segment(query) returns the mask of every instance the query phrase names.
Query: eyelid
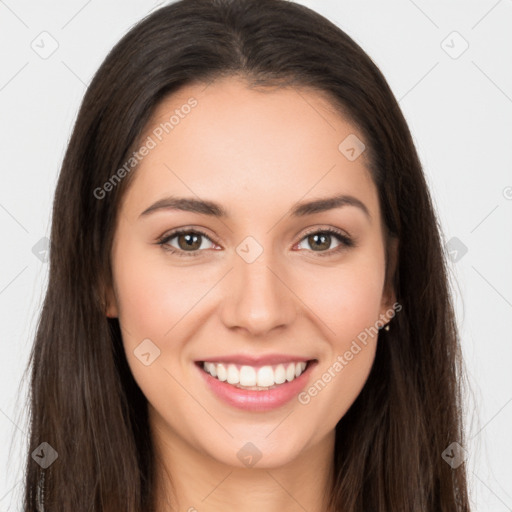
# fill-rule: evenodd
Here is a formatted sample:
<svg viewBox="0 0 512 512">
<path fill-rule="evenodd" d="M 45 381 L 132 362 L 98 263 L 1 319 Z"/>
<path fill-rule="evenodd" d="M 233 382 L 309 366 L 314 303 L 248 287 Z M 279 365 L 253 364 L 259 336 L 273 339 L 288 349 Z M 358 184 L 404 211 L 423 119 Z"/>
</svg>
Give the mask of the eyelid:
<svg viewBox="0 0 512 512">
<path fill-rule="evenodd" d="M 312 234 L 319 233 L 325 233 L 336 234 L 343 238 L 353 240 L 352 236 L 345 231 L 340 229 L 328 226 L 318 227 L 308 228 L 302 235 L 299 241 L 301 241 L 306 237 Z"/>
</svg>

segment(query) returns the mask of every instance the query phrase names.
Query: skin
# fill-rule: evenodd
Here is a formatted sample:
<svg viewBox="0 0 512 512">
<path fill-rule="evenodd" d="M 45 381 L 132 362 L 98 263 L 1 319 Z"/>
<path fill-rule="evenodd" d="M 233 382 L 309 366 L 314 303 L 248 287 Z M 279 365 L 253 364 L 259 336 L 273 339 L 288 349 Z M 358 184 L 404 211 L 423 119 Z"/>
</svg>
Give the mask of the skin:
<svg viewBox="0 0 512 512">
<path fill-rule="evenodd" d="M 253 354 L 286 353 L 318 360 L 306 388 L 319 379 L 365 328 L 370 328 L 390 309 L 396 300 L 385 279 L 385 239 L 377 191 L 367 168 L 366 153 L 350 162 L 337 147 L 351 133 L 364 140 L 358 129 L 342 118 L 319 92 L 306 89 L 249 89 L 244 81 L 230 77 L 209 84 L 189 85 L 167 97 L 158 107 L 145 135 L 193 96 L 199 103 L 141 162 L 120 207 L 111 255 L 114 288 L 108 292 L 107 316 L 119 318 L 128 363 L 149 404 L 150 426 L 159 462 L 157 493 L 158 511 L 326 511 L 323 498 L 330 485 L 336 425 L 359 394 L 366 381 L 374 359 L 377 337 L 369 337 L 366 346 L 305 406 L 295 399 L 277 409 L 265 412 L 244 411 L 221 402 L 205 384 L 193 361 L 235 353 Z M 198 213 L 161 209 L 143 217 L 139 215 L 157 200 L 170 195 L 219 202 L 231 216 L 221 219 Z M 354 196 L 366 205 L 370 218 L 359 208 L 350 205 L 294 219 L 288 212 L 296 202 L 329 197 L 337 193 Z M 183 227 L 206 232 L 196 257 L 187 256 L 178 236 L 166 243 L 186 254 L 184 258 L 168 252 L 156 241 L 171 230 Z M 333 236 L 318 250 L 306 235 L 332 227 L 355 239 L 357 245 L 335 252 L 341 243 Z M 136 347 L 147 337 L 161 350 L 160 356 L 147 367 L 133 354 Z M 250 264 L 235 251 L 247 236 L 253 237 L 264 251 Z M 263 455 L 254 467 L 246 467 L 236 455 L 249 440 Z"/>
</svg>

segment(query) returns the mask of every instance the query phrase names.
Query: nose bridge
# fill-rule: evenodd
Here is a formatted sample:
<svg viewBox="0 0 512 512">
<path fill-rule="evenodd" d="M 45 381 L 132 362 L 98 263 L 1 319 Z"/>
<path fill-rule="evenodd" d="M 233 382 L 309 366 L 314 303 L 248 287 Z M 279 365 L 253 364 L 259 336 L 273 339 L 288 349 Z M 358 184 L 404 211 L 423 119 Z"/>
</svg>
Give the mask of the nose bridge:
<svg viewBox="0 0 512 512">
<path fill-rule="evenodd" d="M 229 277 L 228 289 L 223 310 L 223 320 L 228 327 L 236 327 L 243 328 L 255 335 L 264 334 L 276 327 L 288 324 L 292 321 L 295 309 L 294 297 L 285 284 L 286 277 L 281 270 L 283 267 L 279 265 L 273 256 L 273 250 L 269 247 L 264 248 L 248 236 L 237 248 L 234 257 L 234 267 Z"/>
</svg>

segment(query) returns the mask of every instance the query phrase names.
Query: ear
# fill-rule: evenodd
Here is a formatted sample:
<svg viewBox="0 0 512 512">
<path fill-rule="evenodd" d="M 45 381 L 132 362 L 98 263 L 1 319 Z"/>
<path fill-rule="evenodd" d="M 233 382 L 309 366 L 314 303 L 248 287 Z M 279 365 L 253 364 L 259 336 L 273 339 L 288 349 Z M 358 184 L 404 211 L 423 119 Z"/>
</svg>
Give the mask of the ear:
<svg viewBox="0 0 512 512">
<path fill-rule="evenodd" d="M 113 292 L 110 288 L 106 295 L 105 304 L 105 313 L 107 317 L 112 318 L 117 318 L 118 316 L 118 311 L 117 302 Z"/>
<path fill-rule="evenodd" d="M 107 317 L 112 318 L 118 318 L 118 307 L 116 297 L 112 285 L 107 285 L 109 286 L 104 286 L 103 299 L 102 307 L 104 312 Z"/>
<path fill-rule="evenodd" d="M 395 276 L 397 271 L 398 253 L 399 243 L 398 238 L 389 236 L 387 239 L 386 264 L 386 273 L 381 305 L 381 314 L 383 314 L 391 308 L 396 301 Z"/>
</svg>

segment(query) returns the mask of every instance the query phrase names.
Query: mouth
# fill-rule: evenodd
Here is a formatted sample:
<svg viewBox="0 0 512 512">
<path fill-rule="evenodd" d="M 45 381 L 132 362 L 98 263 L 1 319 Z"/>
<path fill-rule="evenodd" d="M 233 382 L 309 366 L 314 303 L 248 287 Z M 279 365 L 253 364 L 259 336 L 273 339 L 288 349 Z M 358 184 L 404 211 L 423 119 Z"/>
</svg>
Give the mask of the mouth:
<svg viewBox="0 0 512 512">
<path fill-rule="evenodd" d="M 224 361 L 196 361 L 195 363 L 205 381 L 214 394 L 229 404 L 238 408 L 263 411 L 281 406 L 288 402 L 304 388 L 309 378 L 312 369 L 319 361 L 315 359 L 309 360 L 290 360 L 273 364 L 240 364 Z"/>
</svg>

